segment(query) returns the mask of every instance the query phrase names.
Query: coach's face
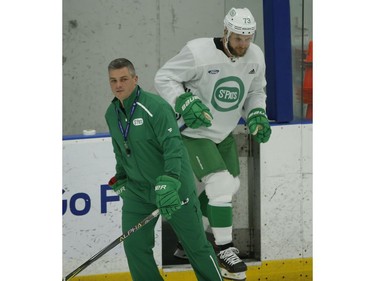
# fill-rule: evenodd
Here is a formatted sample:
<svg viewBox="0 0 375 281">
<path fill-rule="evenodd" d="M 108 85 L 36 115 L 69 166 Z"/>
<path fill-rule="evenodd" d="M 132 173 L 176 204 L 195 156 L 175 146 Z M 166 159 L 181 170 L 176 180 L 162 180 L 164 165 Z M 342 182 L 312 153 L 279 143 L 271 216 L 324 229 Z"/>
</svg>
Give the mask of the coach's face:
<svg viewBox="0 0 375 281">
<path fill-rule="evenodd" d="M 109 80 L 112 92 L 113 92 L 114 96 L 122 102 L 123 100 L 128 98 L 131 94 L 136 86 L 137 85 L 138 77 L 137 75 L 132 75 L 129 71 L 127 67 L 123 67 L 125 68 L 110 70 L 109 73 Z"/>
</svg>

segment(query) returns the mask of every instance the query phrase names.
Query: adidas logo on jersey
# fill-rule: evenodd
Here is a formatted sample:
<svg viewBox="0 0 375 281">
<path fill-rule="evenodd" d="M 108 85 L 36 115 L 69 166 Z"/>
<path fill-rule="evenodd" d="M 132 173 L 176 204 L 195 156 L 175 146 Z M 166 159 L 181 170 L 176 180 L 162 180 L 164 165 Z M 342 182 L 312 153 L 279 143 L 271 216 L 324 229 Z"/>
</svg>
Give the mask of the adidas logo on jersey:
<svg viewBox="0 0 375 281">
<path fill-rule="evenodd" d="M 218 69 L 214 69 L 212 70 L 208 70 L 208 73 L 211 74 L 215 74 L 219 73 L 219 70 Z"/>
</svg>

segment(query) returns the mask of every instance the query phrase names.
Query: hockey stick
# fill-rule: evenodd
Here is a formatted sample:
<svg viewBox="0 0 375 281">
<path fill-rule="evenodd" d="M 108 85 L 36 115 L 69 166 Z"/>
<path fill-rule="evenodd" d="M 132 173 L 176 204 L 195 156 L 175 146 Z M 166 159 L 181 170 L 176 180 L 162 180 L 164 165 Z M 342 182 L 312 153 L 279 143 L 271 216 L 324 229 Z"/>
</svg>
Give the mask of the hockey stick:
<svg viewBox="0 0 375 281">
<path fill-rule="evenodd" d="M 186 123 L 185 125 L 184 123 L 179 129 L 180 132 L 184 131 L 187 127 Z"/>
<path fill-rule="evenodd" d="M 144 219 L 140 222 L 134 226 L 125 233 L 119 237 L 110 244 L 104 248 L 88 260 L 76 269 L 63 278 L 62 281 L 67 281 L 69 280 L 78 274 L 90 265 L 123 241 L 132 234 L 158 216 L 160 213 L 159 209 L 157 209 L 154 211 Z M 187 198 L 181 202 L 181 205 L 185 205 L 189 202 L 189 198 Z"/>
</svg>

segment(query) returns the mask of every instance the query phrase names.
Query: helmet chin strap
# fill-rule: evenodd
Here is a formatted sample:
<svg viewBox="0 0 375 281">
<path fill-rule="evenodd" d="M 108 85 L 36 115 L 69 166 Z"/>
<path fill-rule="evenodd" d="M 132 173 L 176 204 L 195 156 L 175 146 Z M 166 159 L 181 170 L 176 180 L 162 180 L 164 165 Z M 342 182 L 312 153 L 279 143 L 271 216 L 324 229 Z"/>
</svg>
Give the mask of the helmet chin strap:
<svg viewBox="0 0 375 281">
<path fill-rule="evenodd" d="M 229 44 L 229 38 L 231 34 L 231 32 L 227 29 L 225 29 L 224 32 L 224 48 L 228 56 L 231 60 L 233 62 L 235 62 L 238 58 L 239 57 L 235 56 L 230 52 L 228 44 Z"/>
</svg>

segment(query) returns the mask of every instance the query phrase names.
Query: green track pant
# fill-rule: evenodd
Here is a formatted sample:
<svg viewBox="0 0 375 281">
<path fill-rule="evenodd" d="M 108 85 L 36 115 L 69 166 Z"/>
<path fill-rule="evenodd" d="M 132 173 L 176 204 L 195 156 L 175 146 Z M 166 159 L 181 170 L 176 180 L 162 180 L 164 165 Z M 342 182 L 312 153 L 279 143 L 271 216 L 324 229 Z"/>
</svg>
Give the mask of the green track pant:
<svg viewBox="0 0 375 281">
<path fill-rule="evenodd" d="M 202 219 L 202 215 L 196 194 L 193 192 L 189 198 L 189 203 L 181 207 L 178 211 L 173 214 L 171 219 L 168 221 L 182 244 L 197 277 L 198 281 L 221 281 L 220 271 L 212 245 L 207 239 L 203 228 Z M 127 258 L 130 271 L 133 281 L 158 281 L 163 279 L 159 272 L 154 258 L 152 249 L 154 246 L 154 230 L 157 219 L 154 219 L 124 240 L 124 247 Z M 122 212 L 122 224 L 123 232 L 125 232 L 138 223 L 157 208 L 155 204 L 149 203 L 138 195 L 133 194 L 130 190 L 126 190 L 127 196 L 124 202 Z"/>
</svg>

